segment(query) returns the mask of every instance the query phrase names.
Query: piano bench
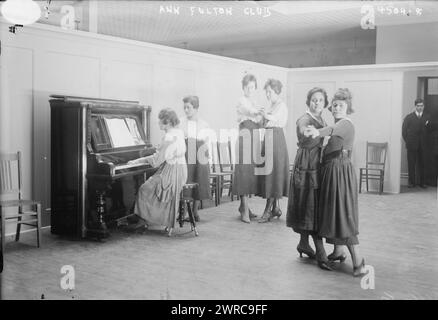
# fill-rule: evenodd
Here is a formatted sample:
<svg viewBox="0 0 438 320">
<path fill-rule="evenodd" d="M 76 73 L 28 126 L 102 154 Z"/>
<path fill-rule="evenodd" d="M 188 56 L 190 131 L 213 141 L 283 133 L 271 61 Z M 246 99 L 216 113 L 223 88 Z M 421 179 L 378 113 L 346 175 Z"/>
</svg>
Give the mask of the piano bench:
<svg viewBox="0 0 438 320">
<path fill-rule="evenodd" d="M 193 213 L 193 204 L 194 200 L 193 197 L 185 195 L 185 191 L 190 189 L 194 189 L 198 188 L 198 183 L 188 183 L 183 186 L 183 188 L 181 191 L 179 205 L 179 215 L 178 220 L 180 227 L 183 227 L 184 223 L 184 219 L 186 211 L 187 210 L 190 223 L 191 223 L 191 231 L 194 231 L 196 237 L 199 235 L 197 229 L 196 230 L 196 225 Z"/>
</svg>

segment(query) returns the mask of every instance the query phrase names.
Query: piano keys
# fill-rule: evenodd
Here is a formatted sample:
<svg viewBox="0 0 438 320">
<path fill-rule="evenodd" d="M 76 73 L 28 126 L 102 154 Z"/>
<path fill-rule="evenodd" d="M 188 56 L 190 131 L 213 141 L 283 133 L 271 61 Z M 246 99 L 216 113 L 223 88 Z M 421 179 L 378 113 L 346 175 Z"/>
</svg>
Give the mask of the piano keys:
<svg viewBox="0 0 438 320">
<path fill-rule="evenodd" d="M 56 95 L 52 95 L 50 100 L 51 114 L 51 232 L 54 234 L 72 236 L 82 238 L 89 237 L 101 239 L 109 235 L 106 224 L 114 218 L 120 218 L 120 213 L 127 214 L 130 208 L 124 206 L 120 179 L 131 176 L 136 182 L 136 187 L 156 171 L 149 164 L 126 164 L 131 160 L 153 154 L 155 150 L 150 143 L 150 116 L 151 108 L 141 105 L 137 102 L 105 99 L 98 99 Z M 107 199 L 110 195 L 113 207 L 107 208 Z"/>
</svg>

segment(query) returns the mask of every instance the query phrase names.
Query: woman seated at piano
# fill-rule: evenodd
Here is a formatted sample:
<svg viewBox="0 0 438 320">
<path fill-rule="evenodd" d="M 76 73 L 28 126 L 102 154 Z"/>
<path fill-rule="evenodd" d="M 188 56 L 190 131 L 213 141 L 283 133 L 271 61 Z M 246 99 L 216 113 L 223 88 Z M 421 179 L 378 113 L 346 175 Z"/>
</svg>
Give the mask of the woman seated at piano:
<svg viewBox="0 0 438 320">
<path fill-rule="evenodd" d="M 160 111 L 158 116 L 160 129 L 164 131 L 164 135 L 156 153 L 153 155 L 129 161 L 128 164 L 146 163 L 158 168 L 155 174 L 148 179 L 139 189 L 136 200 L 134 212 L 137 215 L 144 221 L 145 227 L 155 225 L 164 226 L 169 229 L 174 227 L 178 211 L 179 201 L 181 191 L 187 179 L 187 169 L 185 156 L 186 148 L 183 131 L 177 128 L 180 122 L 174 110 L 168 108 Z"/>
</svg>

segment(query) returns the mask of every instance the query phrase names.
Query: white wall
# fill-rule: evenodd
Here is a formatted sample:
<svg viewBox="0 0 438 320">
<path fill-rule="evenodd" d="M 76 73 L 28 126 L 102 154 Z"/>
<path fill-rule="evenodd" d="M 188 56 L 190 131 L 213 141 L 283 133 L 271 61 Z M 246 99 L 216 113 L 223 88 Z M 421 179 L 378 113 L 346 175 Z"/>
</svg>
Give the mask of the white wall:
<svg viewBox="0 0 438 320">
<path fill-rule="evenodd" d="M 215 129 L 237 127 L 235 111 L 236 102 L 242 93 L 241 80 L 245 71 L 253 73 L 259 81 L 259 102 L 266 105 L 262 87 L 267 78 L 278 78 L 286 87 L 287 69 L 189 51 L 78 31 L 65 31 L 57 27 L 37 24 L 19 29 L 16 34 L 8 33 L 8 24 L 0 21 L 2 44 L 1 66 L 2 70 L 0 128 L 0 151 L 7 152 L 22 151 L 24 159 L 24 195 L 42 200 L 45 207 L 50 207 L 50 119 L 49 94 L 59 94 L 127 100 L 136 100 L 143 104 L 152 106 L 151 125 L 151 143 L 158 143 L 161 137 L 157 122 L 158 111 L 165 107 L 175 108 L 179 114 L 183 114 L 182 99 L 187 94 L 200 95 L 200 114 Z"/>
<path fill-rule="evenodd" d="M 259 45 L 252 47 L 245 47 L 245 44 L 240 44 L 238 47 L 209 49 L 209 53 L 274 65 L 291 68 L 353 65 L 374 64 L 376 56 L 376 35 L 375 30 L 359 30 L 355 30 L 333 36 L 300 43 L 289 44 L 278 46 L 263 46 Z"/>
<path fill-rule="evenodd" d="M 359 68 L 319 68 L 303 70 L 293 69 L 289 72 L 289 107 L 294 110 L 289 119 L 288 136 L 290 158 L 294 160 L 296 153 L 296 141 L 295 124 L 298 117 L 304 113 L 307 107 L 305 103 L 308 90 L 316 86 L 323 87 L 327 92 L 330 100 L 337 88 L 345 87 L 349 88 L 353 96 L 353 107 L 355 111 L 350 117 L 354 123 L 356 134 L 352 159 L 358 175 L 359 168 L 365 165 L 366 141 L 375 142 L 388 142 L 389 146 L 386 169 L 384 191 L 398 194 L 400 178 L 401 118 L 403 72 L 398 70 L 384 69 L 378 69 L 370 66 Z M 331 114 L 325 109 L 323 116 L 328 123 L 333 123 Z"/>
<path fill-rule="evenodd" d="M 438 22 L 431 23 L 411 24 L 388 26 L 377 26 L 376 49 L 376 64 L 393 63 L 400 63 L 417 62 L 434 61 L 438 61 Z"/>
</svg>

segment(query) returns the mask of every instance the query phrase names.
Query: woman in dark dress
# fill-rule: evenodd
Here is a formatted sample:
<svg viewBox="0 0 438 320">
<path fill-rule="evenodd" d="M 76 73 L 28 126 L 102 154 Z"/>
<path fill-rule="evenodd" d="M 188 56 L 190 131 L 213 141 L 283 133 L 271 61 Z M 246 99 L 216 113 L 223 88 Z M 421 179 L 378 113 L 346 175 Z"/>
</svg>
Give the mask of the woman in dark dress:
<svg viewBox="0 0 438 320">
<path fill-rule="evenodd" d="M 358 253 L 358 222 L 358 190 L 356 174 L 351 161 L 351 156 L 354 140 L 355 129 L 353 123 L 347 116 L 353 112 L 351 103 L 352 97 L 349 89 L 338 89 L 333 98 L 330 110 L 334 116 L 335 125 L 319 129 L 312 127 L 305 130 L 305 135 L 314 137 L 331 136 L 323 154 L 321 172 L 320 201 L 318 215 L 318 235 L 325 238 L 327 242 L 335 245 L 333 253 L 328 258 L 332 261 L 344 261 L 346 256 L 342 248 L 343 244 L 348 247 L 353 263 L 353 276 L 359 276 L 365 272 L 365 261 Z"/>
<path fill-rule="evenodd" d="M 323 245 L 322 238 L 317 235 L 318 225 L 317 216 L 319 200 L 319 180 L 320 158 L 323 141 L 323 138 L 314 139 L 304 136 L 305 129 L 311 125 L 318 129 L 327 126 L 321 115 L 322 111 L 328 104 L 328 99 L 326 91 L 321 88 L 315 87 L 308 92 L 306 103 L 308 107 L 306 113 L 299 118 L 296 123 L 297 127 L 298 149 L 295 159 L 293 172 L 290 183 L 286 224 L 296 232 L 300 234 L 300 241 L 297 247 L 300 257 L 304 253 L 310 258 L 315 258 L 315 253 L 309 243 L 309 235 L 311 235 L 315 245 L 318 264 L 322 269 L 330 269 L 327 263 L 327 256 Z"/>
<path fill-rule="evenodd" d="M 234 195 L 240 196 L 241 200 L 239 210 L 241 217 L 241 222 L 250 223 L 250 219 L 256 217 L 249 208 L 248 201 L 248 196 L 257 193 L 257 178 L 255 171 L 256 164 L 253 155 L 253 146 L 259 145 L 260 138 L 259 129 L 262 118 L 259 109 L 255 106 L 254 97 L 255 90 L 257 89 L 257 82 L 255 77 L 248 73 L 242 80 L 242 88 L 244 92 L 244 96 L 240 98 L 236 108 L 237 112 L 239 127 L 239 137 L 237 142 L 236 155 L 236 163 L 233 178 L 233 186 L 232 191 Z"/>
<path fill-rule="evenodd" d="M 199 201 L 211 198 L 210 197 L 210 170 L 208 160 L 208 148 L 209 138 L 208 140 L 209 127 L 207 123 L 198 116 L 199 104 L 199 98 L 196 96 L 188 96 L 183 98 L 185 117 L 181 117 L 180 129 L 184 130 L 184 135 L 187 149 L 186 156 L 187 165 L 188 183 L 198 183 L 198 188 L 185 190 L 185 196 L 190 196 L 194 198 L 193 209 L 194 217 L 195 221 L 199 221 L 198 207 Z"/>
<path fill-rule="evenodd" d="M 280 217 L 282 213 L 278 205 L 278 200 L 284 196 L 288 197 L 289 181 L 289 160 L 285 136 L 283 129 L 286 125 L 288 117 L 288 110 L 286 105 L 279 96 L 282 88 L 282 84 L 279 80 L 269 79 L 266 83 L 264 87 L 267 99 L 271 104 L 269 108 L 261 110 L 264 119 L 265 135 L 262 148 L 262 155 L 264 159 L 263 169 L 263 174 L 259 176 L 259 195 L 266 199 L 266 204 L 264 212 L 259 222 L 264 223 L 269 221 L 274 217 Z"/>
</svg>

